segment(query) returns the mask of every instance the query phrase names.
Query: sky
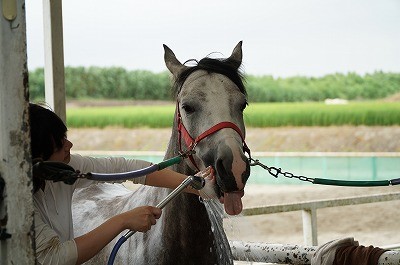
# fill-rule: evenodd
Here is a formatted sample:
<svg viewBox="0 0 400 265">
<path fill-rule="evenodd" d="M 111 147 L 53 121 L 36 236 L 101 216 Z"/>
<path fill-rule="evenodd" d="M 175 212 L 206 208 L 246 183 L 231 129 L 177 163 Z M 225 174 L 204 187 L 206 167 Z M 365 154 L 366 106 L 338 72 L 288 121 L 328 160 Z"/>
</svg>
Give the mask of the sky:
<svg viewBox="0 0 400 265">
<path fill-rule="evenodd" d="M 158 72 L 166 70 L 163 58 L 163 44 L 169 46 L 181 62 L 191 59 L 200 59 L 214 52 L 213 57 L 228 57 L 237 43 L 243 40 L 243 69 L 246 74 L 257 75 L 271 75 L 275 77 L 288 77 L 297 75 L 319 77 L 327 74 L 355 72 L 362 75 L 376 71 L 393 72 L 400 72 L 400 0 L 394 0 L 205 0 L 199 1 L 181 0 L 146 1 L 124 0 L 63 0 L 64 49 L 64 62 L 66 66 L 98 66 L 102 67 L 119 66 L 131 70 L 147 70 Z M 42 0 L 28 0 L 26 4 L 28 62 L 28 70 L 44 66 L 43 13 Z"/>
</svg>

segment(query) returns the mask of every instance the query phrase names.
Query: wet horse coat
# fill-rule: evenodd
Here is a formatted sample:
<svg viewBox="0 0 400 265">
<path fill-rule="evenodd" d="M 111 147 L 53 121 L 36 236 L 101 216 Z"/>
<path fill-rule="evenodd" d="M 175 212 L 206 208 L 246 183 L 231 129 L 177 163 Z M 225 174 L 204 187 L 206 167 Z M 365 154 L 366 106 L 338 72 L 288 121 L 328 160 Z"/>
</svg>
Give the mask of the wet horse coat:
<svg viewBox="0 0 400 265">
<path fill-rule="evenodd" d="M 166 65 L 174 77 L 174 95 L 177 105 L 171 138 L 165 155 L 166 159 L 178 155 L 181 150 L 187 150 L 184 137 L 178 130 L 180 122 L 186 129 L 189 136 L 195 138 L 222 121 L 235 124 L 240 132 L 228 127 L 217 131 L 199 142 L 195 147 L 194 164 L 188 159 L 172 167 L 173 170 L 189 175 L 197 172 L 196 167 L 202 169 L 210 165 L 214 166 L 216 178 L 216 191 L 224 205 L 226 213 L 234 215 L 240 213 L 242 209 L 241 199 L 246 181 L 249 175 L 249 163 L 244 153 L 244 144 L 243 140 L 245 133 L 243 118 L 243 111 L 247 104 L 246 94 L 239 69 L 242 59 L 241 41 L 235 48 L 231 56 L 226 59 L 216 59 L 204 58 L 191 68 L 180 63 L 170 49 L 164 45 Z M 136 233 L 119 250 L 115 264 L 232 264 L 230 248 L 222 253 L 217 253 L 215 236 L 211 229 L 211 223 L 204 204 L 200 202 L 198 197 L 191 194 L 182 193 L 164 208 L 162 216 L 151 230 L 145 233 Z M 78 191 L 74 197 L 74 224 L 77 236 L 92 229 L 114 215 L 141 205 L 155 205 L 167 196 L 171 190 L 144 186 L 133 192 L 126 189 L 121 185 L 109 184 L 98 184 Z M 104 264 L 107 260 L 115 241 L 114 241 L 89 262 L 95 264 Z M 222 218 L 218 220 L 222 225 Z M 225 234 L 220 236 L 227 238 Z"/>
</svg>

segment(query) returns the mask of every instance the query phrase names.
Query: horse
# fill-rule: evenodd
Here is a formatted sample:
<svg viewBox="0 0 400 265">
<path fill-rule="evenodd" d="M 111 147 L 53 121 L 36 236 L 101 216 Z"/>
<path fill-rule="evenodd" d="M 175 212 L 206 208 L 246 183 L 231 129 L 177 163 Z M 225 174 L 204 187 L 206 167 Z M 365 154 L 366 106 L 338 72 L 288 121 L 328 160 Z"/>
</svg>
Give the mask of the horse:
<svg viewBox="0 0 400 265">
<path fill-rule="evenodd" d="M 198 61 L 194 60 L 197 64 L 193 66 L 182 64 L 168 46 L 164 45 L 164 59 L 166 66 L 172 75 L 173 83 L 172 93 L 176 102 L 176 107 L 171 136 L 165 156 L 166 160 L 191 149 L 195 153 L 177 165 L 172 166 L 173 170 L 188 175 L 192 175 L 210 165 L 214 168 L 216 180 L 215 190 L 224 206 L 225 212 L 231 215 L 239 214 L 242 209 L 241 199 L 244 194 L 244 188 L 250 173 L 250 163 L 246 155 L 249 151 L 244 140 L 245 132 L 243 112 L 247 104 L 247 96 L 240 68 L 242 61 L 242 41 L 235 46 L 231 56 L 217 59 L 206 57 Z M 212 230 L 212 225 L 205 206 L 197 196 L 187 193 L 181 193 L 164 207 L 162 215 L 155 226 L 145 233 L 136 233 L 121 246 L 114 264 L 233 264 L 231 251 L 229 247 L 223 251 L 218 251 L 217 240 Z M 73 209 L 75 236 L 85 233 L 114 215 L 141 205 L 155 205 L 168 195 L 170 189 L 142 186 L 133 192 L 118 184 L 99 183 L 90 187 L 76 191 L 73 200 Z M 97 255 L 88 262 L 94 264 L 105 264 L 115 243 L 115 239 Z M 217 215 L 217 222 L 223 223 L 221 215 Z M 227 242 L 226 236 L 223 232 L 222 237 Z"/>
</svg>

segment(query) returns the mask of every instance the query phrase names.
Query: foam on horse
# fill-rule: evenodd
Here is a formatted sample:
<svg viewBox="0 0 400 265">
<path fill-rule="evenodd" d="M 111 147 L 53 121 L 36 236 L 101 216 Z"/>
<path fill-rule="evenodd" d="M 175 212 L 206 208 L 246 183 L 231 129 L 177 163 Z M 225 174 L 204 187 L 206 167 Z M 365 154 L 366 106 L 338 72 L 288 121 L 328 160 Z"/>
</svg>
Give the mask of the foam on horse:
<svg viewBox="0 0 400 265">
<path fill-rule="evenodd" d="M 242 60 L 242 42 L 238 42 L 229 58 L 221 59 L 204 58 L 191 68 L 179 62 L 173 52 L 164 44 L 166 66 L 172 74 L 174 79 L 173 92 L 177 105 L 171 136 L 165 158 L 170 158 L 189 148 L 185 143 L 190 144 L 190 138 L 195 138 L 218 124 L 229 125 L 214 131 L 195 145 L 192 162 L 188 158 L 171 169 L 189 175 L 210 165 L 214 166 L 216 178 L 216 191 L 228 214 L 235 215 L 240 213 L 242 209 L 241 197 L 244 193 L 244 187 L 250 173 L 249 161 L 245 155 L 246 147 L 244 141 L 245 130 L 243 118 L 243 111 L 247 104 L 246 93 L 239 70 Z M 230 248 L 217 252 L 216 239 L 211 227 L 211 223 L 204 205 L 196 195 L 182 193 L 164 208 L 162 216 L 151 230 L 145 233 L 136 233 L 119 249 L 115 264 L 233 264 Z M 128 190 L 121 185 L 109 184 L 98 184 L 76 192 L 74 199 L 74 223 L 76 236 L 85 233 L 114 215 L 141 205 L 155 205 L 168 195 L 171 190 L 144 186 L 133 192 Z M 115 242 L 115 240 L 89 262 L 95 264 L 105 264 Z M 183 126 L 187 133 L 177 130 Z M 226 234 L 218 235 L 226 240 Z M 222 217 L 217 220 L 222 224 Z"/>
</svg>

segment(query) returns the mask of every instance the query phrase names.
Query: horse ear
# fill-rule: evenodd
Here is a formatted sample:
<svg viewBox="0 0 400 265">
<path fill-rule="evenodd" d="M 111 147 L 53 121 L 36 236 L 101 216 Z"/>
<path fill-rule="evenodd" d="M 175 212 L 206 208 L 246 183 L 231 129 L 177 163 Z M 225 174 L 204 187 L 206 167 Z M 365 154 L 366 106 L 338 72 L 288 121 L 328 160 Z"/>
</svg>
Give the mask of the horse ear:
<svg viewBox="0 0 400 265">
<path fill-rule="evenodd" d="M 228 59 L 228 60 L 232 62 L 237 69 L 239 68 L 242 62 L 242 41 L 240 41 L 235 47 L 231 55 Z"/>
<path fill-rule="evenodd" d="M 173 52 L 169 47 L 164 44 L 163 43 L 164 51 L 164 60 L 167 67 L 172 74 L 173 74 L 174 78 L 177 78 L 184 70 L 188 68 L 188 67 L 180 63 Z"/>
</svg>

